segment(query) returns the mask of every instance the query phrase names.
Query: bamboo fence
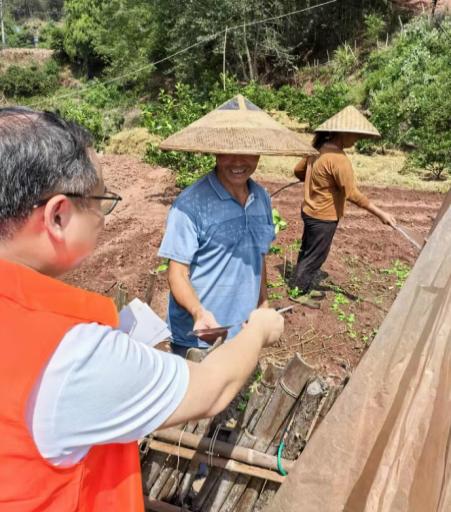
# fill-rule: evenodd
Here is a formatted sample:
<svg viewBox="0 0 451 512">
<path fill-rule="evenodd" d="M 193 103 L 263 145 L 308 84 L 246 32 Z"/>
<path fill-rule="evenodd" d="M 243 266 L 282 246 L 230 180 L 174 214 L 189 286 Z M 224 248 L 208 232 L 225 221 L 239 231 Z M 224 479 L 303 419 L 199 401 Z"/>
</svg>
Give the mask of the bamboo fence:
<svg viewBox="0 0 451 512">
<path fill-rule="evenodd" d="M 180 428 L 173 428 L 155 432 L 140 443 L 146 510 L 160 512 L 170 511 L 241 512 L 260 511 L 271 501 L 282 482 L 308 441 L 313 431 L 328 411 L 343 386 L 327 385 L 297 353 L 285 367 L 269 363 L 258 382 L 250 383 L 245 411 L 240 412 L 233 428 L 227 424 L 227 415 L 208 420 L 187 423 Z M 284 443 L 283 453 L 277 456 L 282 439 Z M 236 402 L 230 415 L 237 417 Z M 190 358 L 199 360 L 199 354 L 193 353 Z"/>
</svg>

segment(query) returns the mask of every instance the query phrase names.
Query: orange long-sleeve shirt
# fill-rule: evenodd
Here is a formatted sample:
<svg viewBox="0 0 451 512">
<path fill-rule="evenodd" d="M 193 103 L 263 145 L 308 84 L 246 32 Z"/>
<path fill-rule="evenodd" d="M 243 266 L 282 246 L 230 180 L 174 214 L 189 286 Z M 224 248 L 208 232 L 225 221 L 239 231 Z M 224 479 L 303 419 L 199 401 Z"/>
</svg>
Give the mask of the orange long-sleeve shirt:
<svg viewBox="0 0 451 512">
<path fill-rule="evenodd" d="M 346 199 L 359 206 L 365 208 L 370 204 L 367 197 L 359 191 L 355 183 L 354 174 L 350 160 L 342 150 L 326 143 L 320 148 L 320 156 L 301 160 L 295 168 L 295 175 L 302 181 L 306 181 L 305 186 L 303 209 L 304 213 L 314 218 L 325 220 L 337 220 L 344 216 Z M 309 174 L 308 169 L 309 162 L 312 166 Z"/>
</svg>

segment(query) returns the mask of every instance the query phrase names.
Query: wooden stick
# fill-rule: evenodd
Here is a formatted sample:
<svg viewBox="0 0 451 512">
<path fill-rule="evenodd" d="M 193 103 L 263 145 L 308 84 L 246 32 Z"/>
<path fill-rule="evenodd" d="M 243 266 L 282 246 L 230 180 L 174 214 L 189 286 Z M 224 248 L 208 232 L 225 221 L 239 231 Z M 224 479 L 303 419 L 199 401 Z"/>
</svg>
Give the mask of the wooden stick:
<svg viewBox="0 0 451 512">
<path fill-rule="evenodd" d="M 195 457 L 198 462 L 208 463 L 211 462 L 213 466 L 224 468 L 230 471 L 280 483 L 282 483 L 286 478 L 270 470 L 219 457 L 201 454 L 189 448 L 174 446 L 170 444 L 155 440 L 151 440 L 149 444 L 151 449 L 168 454 L 186 459 L 192 459 Z"/>
<path fill-rule="evenodd" d="M 216 441 L 213 447 L 214 455 L 235 460 L 241 462 L 273 470 L 277 470 L 277 457 L 264 453 L 237 445 L 230 444 L 222 441 Z M 186 432 L 182 433 L 177 429 L 168 429 L 160 431 L 153 432 L 153 438 L 174 444 L 180 444 L 186 447 L 204 452 L 208 451 L 210 447 L 211 439 L 203 436 Z M 283 466 L 288 470 L 293 466 L 294 462 L 289 460 L 282 460 Z"/>
</svg>

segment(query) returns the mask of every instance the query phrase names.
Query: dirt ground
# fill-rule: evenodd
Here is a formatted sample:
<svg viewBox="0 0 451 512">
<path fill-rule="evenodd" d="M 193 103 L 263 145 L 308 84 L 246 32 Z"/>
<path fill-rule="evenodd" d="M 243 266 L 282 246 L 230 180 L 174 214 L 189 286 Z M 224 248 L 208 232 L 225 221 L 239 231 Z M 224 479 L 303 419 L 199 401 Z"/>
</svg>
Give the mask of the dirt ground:
<svg viewBox="0 0 451 512">
<path fill-rule="evenodd" d="M 286 327 L 284 335 L 279 344 L 265 351 L 263 361 L 288 359 L 296 350 L 324 376 L 341 379 L 354 368 L 371 342 L 417 255 L 417 250 L 407 241 L 364 211 L 350 205 L 346 217 L 339 225 L 329 257 L 323 268 L 330 276 L 321 284 L 327 293 L 320 310 L 312 310 L 296 305 L 294 311 L 286 315 Z M 78 269 L 66 277 L 67 282 L 105 294 L 111 295 L 119 282 L 127 289 L 130 299 L 136 296 L 144 300 L 152 293 L 151 307 L 161 316 L 165 315 L 168 289 L 164 272 L 157 272 L 161 262 L 156 255 L 163 233 L 167 211 L 178 192 L 175 187 L 173 174 L 165 169 L 151 167 L 130 156 L 107 155 L 102 157 L 105 180 L 108 188 L 122 195 L 123 200 L 108 218 L 97 252 Z M 272 304 L 278 307 L 292 304 L 287 297 L 288 290 L 283 281 L 297 257 L 297 242 L 301 237 L 300 205 L 303 185 L 296 185 L 274 197 L 273 204 L 288 223 L 288 228 L 280 232 L 276 242 L 280 253 L 268 255 L 269 289 Z M 396 189 L 362 187 L 363 191 L 379 206 L 396 216 L 399 223 L 426 236 L 443 198 L 442 194 Z M 272 193 L 289 181 L 275 181 L 272 176 L 270 181 L 260 181 Z"/>
</svg>

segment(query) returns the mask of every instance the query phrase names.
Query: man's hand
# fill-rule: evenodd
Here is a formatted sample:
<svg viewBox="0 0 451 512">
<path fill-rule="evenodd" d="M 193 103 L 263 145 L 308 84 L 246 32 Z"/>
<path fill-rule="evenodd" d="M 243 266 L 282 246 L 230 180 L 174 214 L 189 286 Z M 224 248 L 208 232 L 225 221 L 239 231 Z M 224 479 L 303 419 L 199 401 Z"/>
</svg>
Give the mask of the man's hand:
<svg viewBox="0 0 451 512">
<path fill-rule="evenodd" d="M 391 226 L 393 229 L 396 225 L 396 219 L 390 214 L 379 208 L 372 203 L 370 202 L 365 208 L 371 213 L 379 218 L 379 219 L 383 224 Z"/>
<path fill-rule="evenodd" d="M 193 316 L 194 322 L 194 326 L 193 330 L 207 329 L 211 328 L 220 327 L 214 316 L 211 312 L 201 307 L 194 312 Z"/>
<path fill-rule="evenodd" d="M 378 216 L 382 223 L 386 225 L 388 225 L 394 228 L 396 225 L 396 221 L 395 217 L 388 213 L 382 210 L 381 210 Z"/>
<path fill-rule="evenodd" d="M 279 340 L 284 330 L 284 317 L 278 313 L 274 309 L 262 308 L 253 311 L 250 315 L 249 320 L 246 326 L 260 330 L 263 337 L 263 346 L 268 346 Z"/>
</svg>

